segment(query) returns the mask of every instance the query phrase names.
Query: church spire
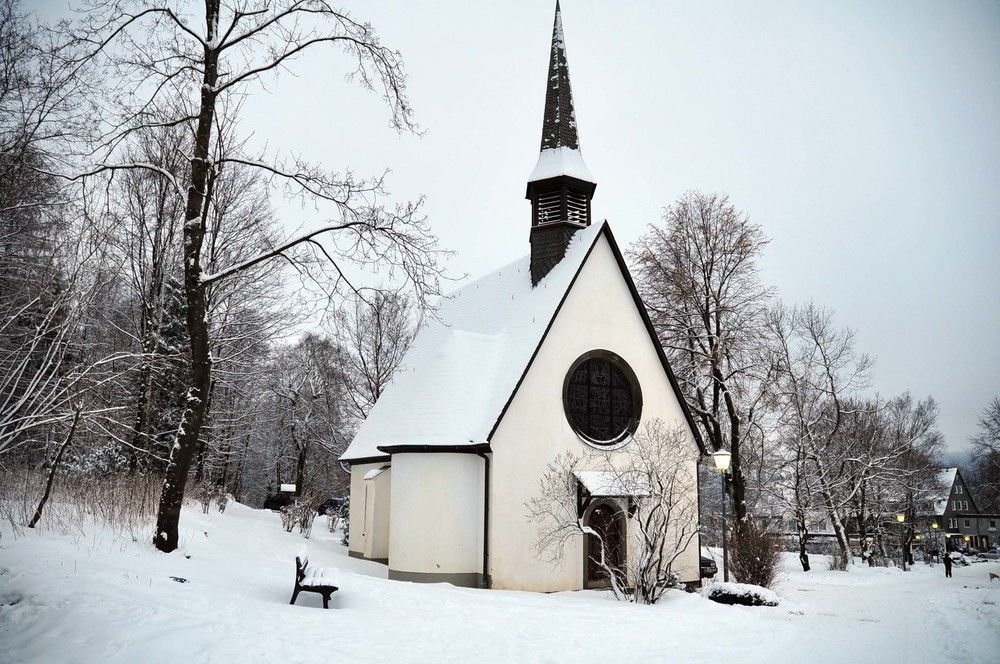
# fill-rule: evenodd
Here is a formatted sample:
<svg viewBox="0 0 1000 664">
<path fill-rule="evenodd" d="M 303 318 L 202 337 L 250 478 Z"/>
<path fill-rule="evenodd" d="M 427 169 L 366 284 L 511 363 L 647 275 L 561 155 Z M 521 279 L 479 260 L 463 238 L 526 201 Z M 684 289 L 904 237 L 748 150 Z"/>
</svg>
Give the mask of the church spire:
<svg viewBox="0 0 1000 664">
<path fill-rule="evenodd" d="M 553 27 L 541 142 L 540 150 L 565 147 L 575 150 L 579 150 L 579 141 L 574 111 L 560 7 L 557 0 Z"/>
<path fill-rule="evenodd" d="M 540 152 L 535 168 L 528 180 L 526 198 L 532 201 L 531 254 L 531 274 L 533 284 L 537 284 L 563 257 L 574 232 L 591 224 L 591 201 L 596 185 L 582 157 L 570 83 L 565 41 L 559 4 L 557 0 L 556 5 L 548 70 Z"/>
</svg>

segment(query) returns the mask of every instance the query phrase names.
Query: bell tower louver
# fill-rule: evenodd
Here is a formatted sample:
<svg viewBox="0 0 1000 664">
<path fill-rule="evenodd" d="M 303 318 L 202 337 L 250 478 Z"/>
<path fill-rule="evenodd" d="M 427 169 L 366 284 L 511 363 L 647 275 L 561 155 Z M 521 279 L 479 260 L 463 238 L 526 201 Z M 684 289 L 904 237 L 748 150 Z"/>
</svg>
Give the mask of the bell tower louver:
<svg viewBox="0 0 1000 664">
<path fill-rule="evenodd" d="M 527 184 L 526 198 L 532 202 L 532 213 L 530 239 L 532 284 L 537 284 L 563 257 L 574 232 L 591 224 L 591 200 L 597 186 L 582 157 L 573 103 L 560 7 L 557 0 L 555 13 L 547 81 L 542 134 L 539 158 Z"/>
</svg>

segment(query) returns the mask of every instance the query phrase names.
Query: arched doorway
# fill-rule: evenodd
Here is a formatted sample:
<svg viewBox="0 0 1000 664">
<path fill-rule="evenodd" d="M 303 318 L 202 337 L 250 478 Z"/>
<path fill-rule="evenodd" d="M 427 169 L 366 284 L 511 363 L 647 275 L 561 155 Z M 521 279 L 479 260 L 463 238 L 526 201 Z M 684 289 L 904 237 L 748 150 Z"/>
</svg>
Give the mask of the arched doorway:
<svg viewBox="0 0 1000 664">
<path fill-rule="evenodd" d="M 624 512 L 620 506 L 610 501 L 602 501 L 591 508 L 585 520 L 587 526 L 600 534 L 600 538 L 588 533 L 585 537 L 584 550 L 584 588 L 605 588 L 611 585 L 606 573 L 597 563 L 601 558 L 601 539 L 604 542 L 604 550 L 605 562 L 615 569 L 620 570 L 624 568 L 626 550 L 625 543 L 626 525 Z"/>
</svg>

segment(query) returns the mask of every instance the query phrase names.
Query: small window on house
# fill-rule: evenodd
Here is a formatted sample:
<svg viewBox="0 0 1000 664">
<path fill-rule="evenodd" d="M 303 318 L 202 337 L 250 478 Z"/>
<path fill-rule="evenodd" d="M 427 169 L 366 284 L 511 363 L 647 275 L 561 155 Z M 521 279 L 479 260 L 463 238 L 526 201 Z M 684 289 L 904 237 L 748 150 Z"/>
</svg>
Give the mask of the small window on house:
<svg viewBox="0 0 1000 664">
<path fill-rule="evenodd" d="M 971 527 L 971 522 L 969 519 L 965 519 L 964 522 L 964 527 L 969 528 Z"/>
<path fill-rule="evenodd" d="M 948 523 L 949 521 L 949 526 L 948 524 L 949 529 L 953 529 L 957 528 L 957 520 L 953 518 L 949 518 Z"/>
<path fill-rule="evenodd" d="M 990 521 L 989 519 L 989 529 L 992 530 L 996 530 L 996 521 L 991 519 Z"/>
<path fill-rule="evenodd" d="M 955 489 L 955 493 L 957 494 L 961 494 L 963 493 L 963 489 L 962 485 L 956 485 Z"/>
</svg>

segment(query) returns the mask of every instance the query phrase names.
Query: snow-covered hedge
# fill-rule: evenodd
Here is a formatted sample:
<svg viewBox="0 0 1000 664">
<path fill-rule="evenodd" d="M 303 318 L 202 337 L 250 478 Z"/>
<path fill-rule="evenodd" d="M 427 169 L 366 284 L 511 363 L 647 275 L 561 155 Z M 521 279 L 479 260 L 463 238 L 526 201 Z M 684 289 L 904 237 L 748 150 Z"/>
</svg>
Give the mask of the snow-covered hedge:
<svg viewBox="0 0 1000 664">
<path fill-rule="evenodd" d="M 704 591 L 704 595 L 709 599 L 716 602 L 732 605 L 761 606 L 777 606 L 779 602 L 778 594 L 769 589 L 756 585 L 728 582 L 712 584 Z"/>
</svg>

